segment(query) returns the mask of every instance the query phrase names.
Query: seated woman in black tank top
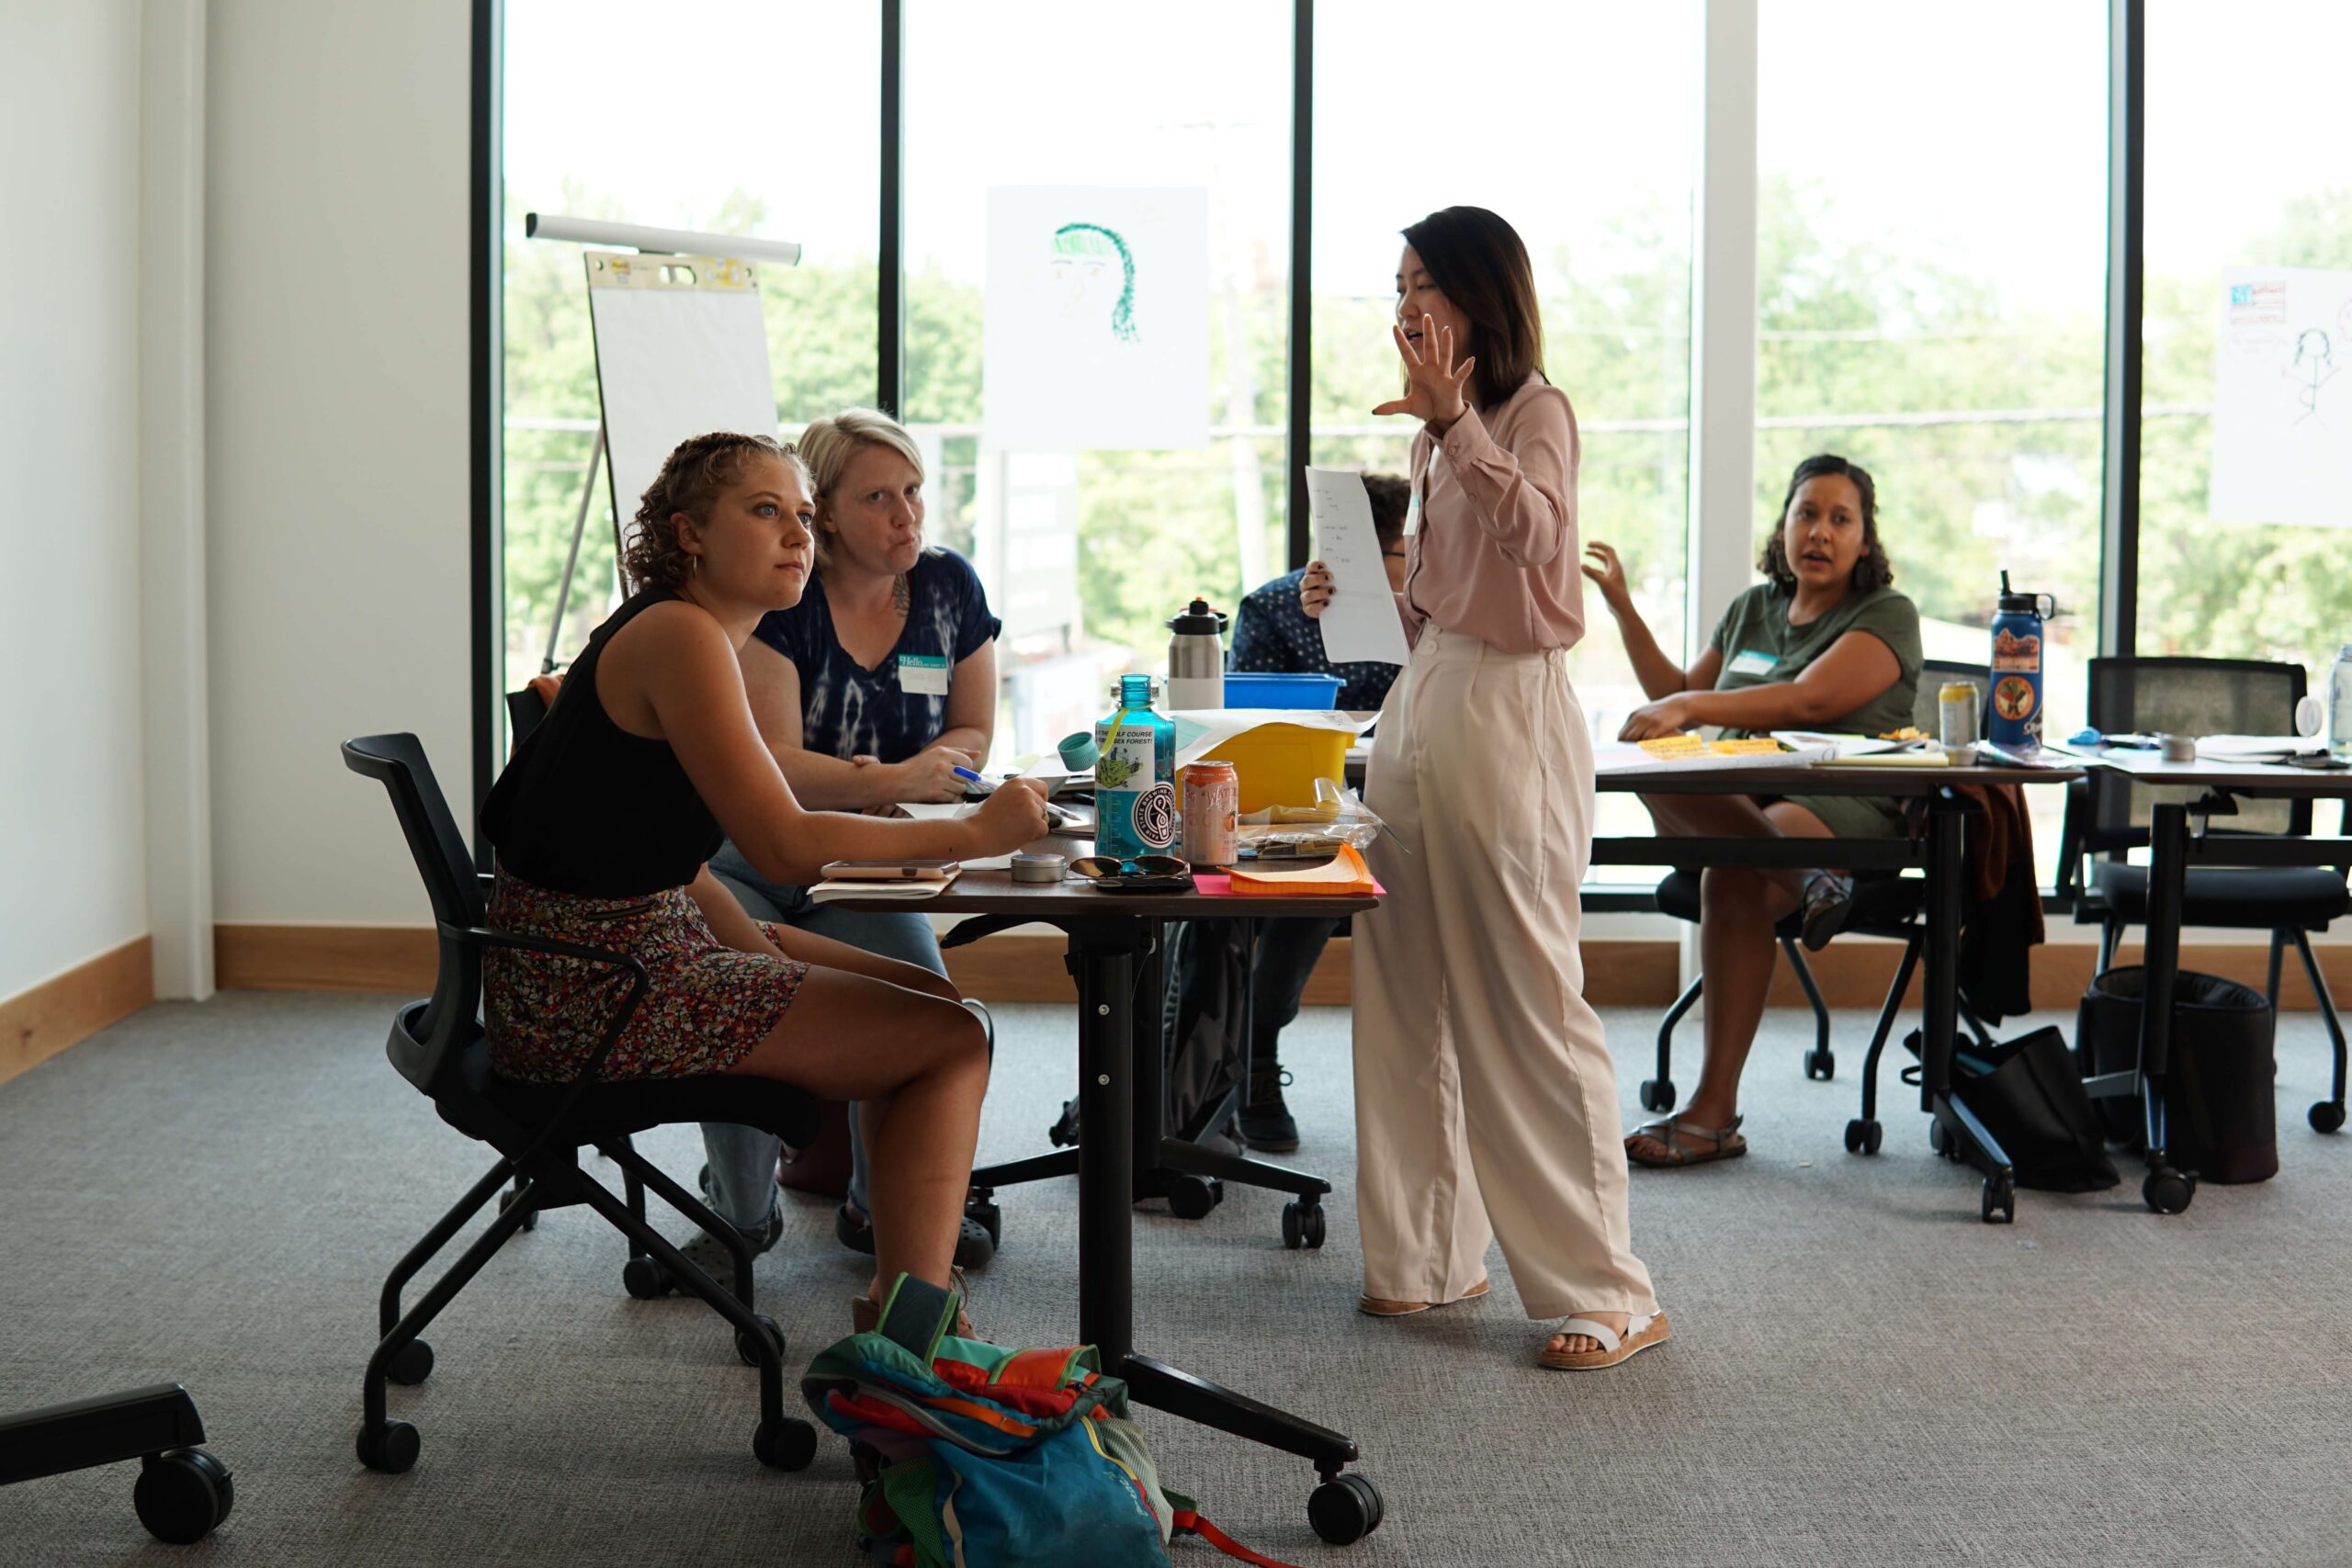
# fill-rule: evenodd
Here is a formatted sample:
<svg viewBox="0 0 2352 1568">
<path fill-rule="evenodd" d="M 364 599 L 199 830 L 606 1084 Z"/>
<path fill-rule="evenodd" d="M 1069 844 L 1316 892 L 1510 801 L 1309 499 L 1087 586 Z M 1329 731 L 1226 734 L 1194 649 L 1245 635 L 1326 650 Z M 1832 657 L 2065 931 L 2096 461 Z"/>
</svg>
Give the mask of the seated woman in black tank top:
<svg viewBox="0 0 2352 1568">
<path fill-rule="evenodd" d="M 771 437 L 718 434 L 694 438 L 674 451 L 641 502 L 626 567 L 642 589 L 595 631 L 543 721 L 516 750 L 485 803 L 482 826 L 498 852 L 492 925 L 629 953 L 646 964 L 653 983 L 604 1068 L 608 1078 L 736 1071 L 780 1079 L 826 1098 L 862 1101 L 870 1148 L 878 1284 L 901 1271 L 944 1285 L 959 1226 L 989 1067 L 985 1035 L 944 978 L 821 937 L 752 920 L 704 864 L 725 836 L 771 881 L 807 885 L 833 858 L 968 858 L 1003 852 L 1046 834 L 1043 795 L 1029 786 L 1000 789 L 970 818 L 924 822 L 808 811 L 799 806 L 752 722 L 737 656 L 763 615 L 797 602 L 811 562 L 813 505 L 799 461 Z M 500 951 L 484 959 L 485 1019 L 494 1064 L 508 1077 L 560 1082 L 577 1073 L 620 991 L 609 971 L 579 961 Z"/>
</svg>

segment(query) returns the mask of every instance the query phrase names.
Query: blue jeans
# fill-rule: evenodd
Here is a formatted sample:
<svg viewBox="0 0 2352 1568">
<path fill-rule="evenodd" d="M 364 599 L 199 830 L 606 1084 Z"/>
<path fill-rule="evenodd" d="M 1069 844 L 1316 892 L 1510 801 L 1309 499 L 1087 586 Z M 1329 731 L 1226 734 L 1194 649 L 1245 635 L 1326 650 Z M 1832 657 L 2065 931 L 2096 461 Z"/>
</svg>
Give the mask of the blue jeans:
<svg viewBox="0 0 2352 1568">
<path fill-rule="evenodd" d="M 768 884 L 729 841 L 710 862 L 711 870 L 752 917 L 837 940 L 874 953 L 921 965 L 944 976 L 946 972 L 934 932 L 926 915 L 910 911 L 858 912 L 811 903 L 807 888 Z M 772 1201 L 781 1141 L 766 1132 L 738 1124 L 703 1123 L 702 1130 L 710 1168 L 713 1208 L 739 1228 L 755 1231 L 764 1226 Z M 866 1193 L 866 1161 L 857 1106 L 852 1105 L 849 1120 L 852 1157 L 849 1200 L 862 1213 L 872 1214 Z"/>
</svg>

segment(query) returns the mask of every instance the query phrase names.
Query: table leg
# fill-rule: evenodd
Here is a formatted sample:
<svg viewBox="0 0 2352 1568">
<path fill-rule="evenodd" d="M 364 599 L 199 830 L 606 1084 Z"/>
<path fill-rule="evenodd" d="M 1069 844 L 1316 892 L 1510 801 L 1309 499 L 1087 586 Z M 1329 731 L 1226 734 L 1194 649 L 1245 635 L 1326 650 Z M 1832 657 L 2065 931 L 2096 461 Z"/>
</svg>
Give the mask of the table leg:
<svg viewBox="0 0 2352 1568">
<path fill-rule="evenodd" d="M 2188 807 L 2170 801 L 2153 807 L 2144 949 L 2143 1005 L 2138 1066 L 2138 1089 L 2142 1099 L 2147 1173 L 2143 1185 L 2143 1198 L 2154 1212 L 2169 1213 L 2184 1211 L 2193 1197 L 2194 1179 L 2173 1168 L 2168 1157 L 2165 1094 L 2188 855 L 2189 852 Z"/>
<path fill-rule="evenodd" d="M 1080 1340 L 1097 1346 L 1106 1365 L 1119 1363 L 1131 1353 L 1132 1272 L 1130 1174 L 1134 1139 L 1131 1120 L 1138 1042 L 1133 1018 L 1136 959 L 1131 942 L 1101 942 L 1073 932 L 1071 945 L 1080 1010 L 1080 1098 L 1084 1135 L 1080 1149 Z"/>
<path fill-rule="evenodd" d="M 1080 1335 L 1098 1348 L 1105 1370 L 1125 1380 L 1134 1401 L 1311 1460 L 1321 1482 L 1309 1501 L 1310 1521 L 1326 1540 L 1351 1542 L 1377 1527 L 1384 1509 L 1376 1489 L 1361 1474 L 1340 1475 L 1359 1454 L 1353 1439 L 1133 1351 L 1131 1183 L 1134 1170 L 1137 1080 L 1159 1077 L 1159 1031 L 1155 1021 L 1145 1028 L 1136 1008 L 1137 970 L 1150 939 L 1150 924 L 1138 920 L 1070 931 L 1070 964 L 1079 991 L 1080 1098 L 1084 1136 L 1080 1148 Z"/>
<path fill-rule="evenodd" d="M 1923 1109 L 1932 1116 L 1931 1137 L 1938 1150 L 1983 1172 L 1982 1217 L 1989 1224 L 2014 1220 L 2015 1172 L 2009 1157 L 1984 1124 L 1951 1094 L 1951 1075 L 1960 1021 L 1959 987 L 1964 866 L 1962 832 L 1967 802 L 1947 788 L 1929 797 L 1927 862 L 1928 890 L 1921 1086 Z"/>
</svg>

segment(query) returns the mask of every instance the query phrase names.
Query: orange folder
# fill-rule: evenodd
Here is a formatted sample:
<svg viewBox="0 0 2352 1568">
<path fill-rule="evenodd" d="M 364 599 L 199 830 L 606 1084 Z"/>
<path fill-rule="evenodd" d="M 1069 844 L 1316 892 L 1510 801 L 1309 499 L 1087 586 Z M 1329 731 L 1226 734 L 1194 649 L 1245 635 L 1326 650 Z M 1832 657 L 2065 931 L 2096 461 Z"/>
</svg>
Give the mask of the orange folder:
<svg viewBox="0 0 2352 1568">
<path fill-rule="evenodd" d="M 1321 865 L 1284 871 L 1234 870 L 1229 880 L 1233 893 L 1239 895 L 1332 897 L 1345 895 L 1373 895 L 1379 889 L 1356 848 L 1343 844 L 1335 858 Z"/>
</svg>

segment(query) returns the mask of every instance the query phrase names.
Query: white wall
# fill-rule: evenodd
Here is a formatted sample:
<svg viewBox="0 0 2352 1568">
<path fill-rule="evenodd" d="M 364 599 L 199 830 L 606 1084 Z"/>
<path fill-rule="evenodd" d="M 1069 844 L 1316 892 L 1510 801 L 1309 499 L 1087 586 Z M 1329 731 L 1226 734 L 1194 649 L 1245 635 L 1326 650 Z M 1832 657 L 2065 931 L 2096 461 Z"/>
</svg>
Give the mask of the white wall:
<svg viewBox="0 0 2352 1568">
<path fill-rule="evenodd" d="M 463 822 L 469 816 L 468 322 L 469 6 L 462 0 L 350 6 L 308 0 L 212 0 L 209 12 L 206 356 L 214 907 L 221 922 L 421 924 L 430 914 L 380 788 L 345 771 L 336 746 L 349 736 L 386 729 L 419 733 Z"/>
<path fill-rule="evenodd" d="M 139 6 L 136 0 L 0 5 L 0 206 L 8 231 L 7 286 L 0 290 L 0 997 L 7 997 L 146 931 L 141 781 L 138 402 Z"/>
</svg>

